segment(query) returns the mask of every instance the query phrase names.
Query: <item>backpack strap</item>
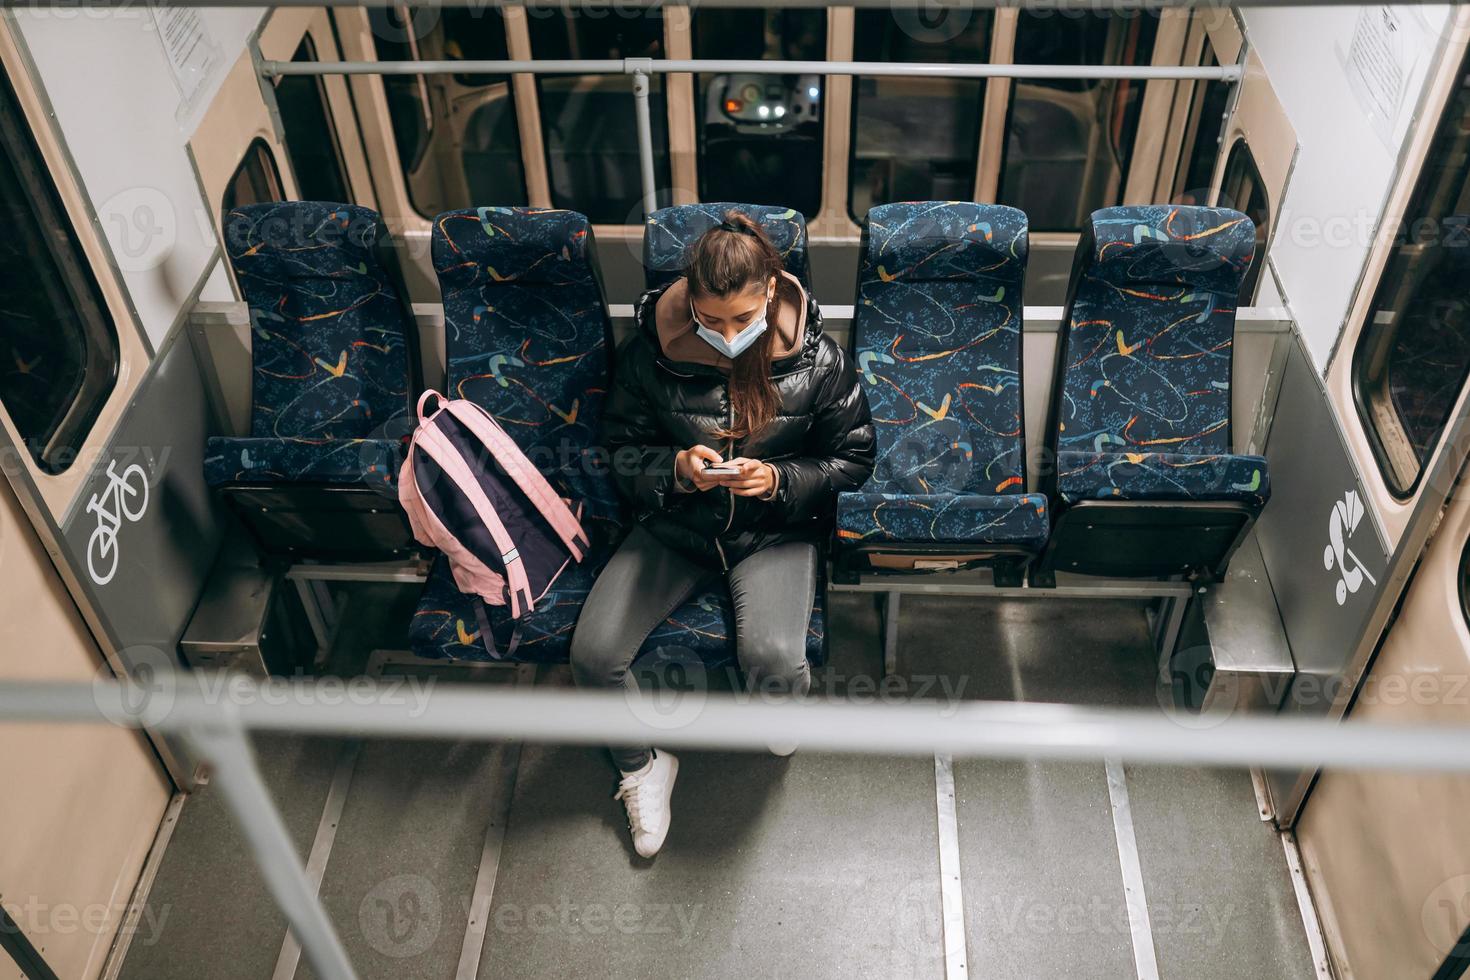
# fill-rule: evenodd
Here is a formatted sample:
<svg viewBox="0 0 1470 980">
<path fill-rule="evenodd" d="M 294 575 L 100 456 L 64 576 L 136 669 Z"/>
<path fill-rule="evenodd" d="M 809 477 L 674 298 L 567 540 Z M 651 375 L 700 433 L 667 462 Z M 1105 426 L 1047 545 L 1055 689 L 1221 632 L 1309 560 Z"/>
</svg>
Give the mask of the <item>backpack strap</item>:
<svg viewBox="0 0 1470 980">
<path fill-rule="evenodd" d="M 490 534 L 501 555 L 509 588 L 512 618 L 517 618 L 534 608 L 534 598 L 524 566 L 514 543 L 495 510 L 466 462 L 454 449 L 445 436 L 433 424 L 420 427 L 414 438 L 414 445 L 423 449 L 468 499 Z"/>
<path fill-rule="evenodd" d="M 497 661 L 508 660 L 513 657 L 521 639 L 521 624 L 519 620 L 514 622 L 510 641 L 503 654 L 499 651 L 485 605 L 481 598 L 475 597 L 473 601 L 482 644 L 490 658 Z"/>
<path fill-rule="evenodd" d="M 589 546 L 589 539 L 578 518 L 516 443 L 487 411 L 467 400 L 459 399 L 447 402 L 447 410 L 479 439 L 490 448 L 497 461 L 514 480 L 556 532 L 575 560 L 580 562 Z"/>
</svg>

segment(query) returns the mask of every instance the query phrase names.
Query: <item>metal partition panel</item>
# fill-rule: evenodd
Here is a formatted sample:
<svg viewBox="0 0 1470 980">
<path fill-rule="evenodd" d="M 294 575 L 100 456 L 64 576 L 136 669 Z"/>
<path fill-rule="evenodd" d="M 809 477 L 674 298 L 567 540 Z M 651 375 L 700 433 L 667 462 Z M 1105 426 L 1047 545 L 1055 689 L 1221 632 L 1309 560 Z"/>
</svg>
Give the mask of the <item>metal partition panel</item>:
<svg viewBox="0 0 1470 980">
<path fill-rule="evenodd" d="M 1259 519 L 1255 531 L 1289 639 L 1297 673 L 1282 705 L 1283 713 L 1312 717 L 1332 717 L 1355 685 L 1362 665 L 1352 662 L 1383 584 L 1390 554 L 1375 516 L 1366 510 L 1367 499 L 1316 370 L 1299 340 L 1290 346 L 1266 453 L 1270 467 L 1272 498 Z M 1315 772 L 1272 770 L 1266 776 L 1282 825 L 1292 824 Z"/>
</svg>

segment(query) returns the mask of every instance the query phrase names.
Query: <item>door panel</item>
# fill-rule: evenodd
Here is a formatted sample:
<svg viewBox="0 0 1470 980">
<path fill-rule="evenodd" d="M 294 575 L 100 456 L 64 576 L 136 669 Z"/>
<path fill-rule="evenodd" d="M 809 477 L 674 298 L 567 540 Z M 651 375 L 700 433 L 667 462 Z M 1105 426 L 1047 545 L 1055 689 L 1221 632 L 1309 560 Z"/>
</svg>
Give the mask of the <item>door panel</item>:
<svg viewBox="0 0 1470 980">
<path fill-rule="evenodd" d="M 1368 980 L 1428 980 L 1470 921 L 1470 836 L 1464 832 L 1470 808 L 1470 780 L 1463 776 L 1327 771 L 1320 776 L 1296 827 L 1305 867 L 1341 977 Z M 1349 717 L 1354 721 L 1381 723 L 1470 724 L 1470 636 L 1460 593 L 1461 564 L 1470 535 L 1470 495 L 1453 500 L 1409 588 L 1402 610 L 1371 668 Z"/>
<path fill-rule="evenodd" d="M 170 797 L 170 787 L 152 751 L 137 732 L 104 725 L 0 725 L 0 823 L 6 844 L 0 848 L 0 890 L 8 910 L 55 971 L 67 980 L 97 977 Z M 7 679 L 91 681 L 102 668 L 101 656 L 7 482 L 0 480 L 0 625 L 0 683 Z"/>
</svg>

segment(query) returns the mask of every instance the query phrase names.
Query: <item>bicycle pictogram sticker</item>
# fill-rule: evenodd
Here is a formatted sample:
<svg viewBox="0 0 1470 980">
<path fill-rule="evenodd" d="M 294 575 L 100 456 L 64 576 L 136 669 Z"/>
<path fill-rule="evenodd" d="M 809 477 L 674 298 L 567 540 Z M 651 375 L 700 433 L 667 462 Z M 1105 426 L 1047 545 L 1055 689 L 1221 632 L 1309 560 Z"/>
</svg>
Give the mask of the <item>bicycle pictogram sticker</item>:
<svg viewBox="0 0 1470 980">
<path fill-rule="evenodd" d="M 140 464 L 133 464 L 127 467 L 120 476 L 117 472 L 117 460 L 112 460 L 107 467 L 107 486 L 89 499 L 86 511 L 97 516 L 97 525 L 88 539 L 87 554 L 88 572 L 96 585 L 105 585 L 114 577 L 119 563 L 118 533 L 124 520 L 135 523 L 143 517 L 149 501 L 149 486 L 146 472 Z"/>
</svg>

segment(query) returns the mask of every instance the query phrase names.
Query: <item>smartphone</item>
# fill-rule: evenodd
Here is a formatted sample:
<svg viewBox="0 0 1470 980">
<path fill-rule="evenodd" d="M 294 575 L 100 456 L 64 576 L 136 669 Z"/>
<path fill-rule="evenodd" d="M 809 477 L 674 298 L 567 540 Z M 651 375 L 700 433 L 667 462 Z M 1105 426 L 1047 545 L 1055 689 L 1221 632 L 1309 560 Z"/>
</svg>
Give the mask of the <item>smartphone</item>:
<svg viewBox="0 0 1470 980">
<path fill-rule="evenodd" d="M 721 475 L 738 475 L 741 471 L 740 467 L 727 463 L 715 464 L 707 462 L 703 471 L 708 474 Z"/>
</svg>

